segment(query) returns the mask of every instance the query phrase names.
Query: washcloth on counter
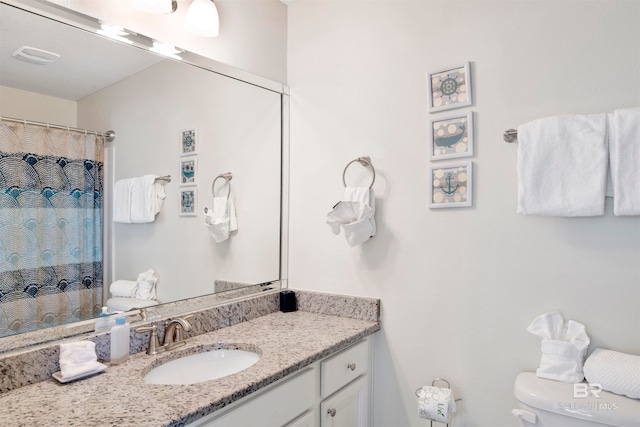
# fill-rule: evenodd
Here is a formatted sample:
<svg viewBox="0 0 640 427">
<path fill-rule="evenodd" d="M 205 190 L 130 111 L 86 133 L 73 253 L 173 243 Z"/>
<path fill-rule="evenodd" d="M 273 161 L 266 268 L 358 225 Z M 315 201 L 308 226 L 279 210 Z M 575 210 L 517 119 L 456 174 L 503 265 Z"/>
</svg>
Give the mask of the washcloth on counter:
<svg viewBox="0 0 640 427">
<path fill-rule="evenodd" d="M 603 215 L 606 184 L 608 158 L 606 134 L 606 114 L 562 116 L 543 118 L 521 125 L 518 129 L 518 213 L 525 215 L 564 216 L 566 217 Z"/>
<path fill-rule="evenodd" d="M 584 380 L 583 361 L 590 341 L 583 324 L 570 320 L 565 323 L 561 314 L 557 312 L 542 314 L 534 319 L 528 327 L 527 331 L 541 338 L 541 358 L 540 365 L 536 372 L 537 377 L 572 383 L 580 382 Z"/>
<path fill-rule="evenodd" d="M 615 351 L 596 348 L 593 352 L 587 359 L 584 365 L 584 371 L 585 377 L 589 383 L 601 385 L 603 390 L 637 399 L 640 399 L 640 356 L 636 355 L 627 354 Z"/>
<path fill-rule="evenodd" d="M 613 193 L 614 215 L 640 215 L 640 108 L 616 110 L 608 116 L 609 122 L 609 146 L 611 178 Z"/>
<path fill-rule="evenodd" d="M 95 343 L 90 341 L 78 341 L 74 342 L 60 344 L 60 359 L 59 357 L 60 373 L 62 379 L 69 379 L 80 375 L 93 373 L 104 369 L 104 365 L 98 362 L 95 350 Z"/>
</svg>

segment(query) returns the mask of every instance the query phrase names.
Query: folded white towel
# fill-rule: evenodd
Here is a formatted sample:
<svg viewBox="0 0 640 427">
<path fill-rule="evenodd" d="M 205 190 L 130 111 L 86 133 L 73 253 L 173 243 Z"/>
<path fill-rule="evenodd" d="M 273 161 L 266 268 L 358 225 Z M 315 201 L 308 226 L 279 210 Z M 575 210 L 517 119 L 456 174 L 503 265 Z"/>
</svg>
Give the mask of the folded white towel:
<svg viewBox="0 0 640 427">
<path fill-rule="evenodd" d="M 587 359 L 584 365 L 584 371 L 585 377 L 589 383 L 593 383 L 600 384 L 604 390 L 623 395 L 640 400 L 640 356 L 597 348 L 593 352 Z"/>
<path fill-rule="evenodd" d="M 68 379 L 83 374 L 95 372 L 105 367 L 97 361 L 97 357 L 95 351 L 95 343 L 88 341 L 78 341 L 80 342 L 64 343 L 60 345 L 60 359 L 59 357 L 60 373 L 62 379 Z"/>
<path fill-rule="evenodd" d="M 118 180 L 115 184 L 114 189 L 114 202 L 113 221 L 120 223 L 131 223 L 131 213 L 130 209 L 131 203 L 131 189 L 134 179 L 134 178 Z"/>
<path fill-rule="evenodd" d="M 162 182 L 156 182 L 157 175 L 146 175 L 134 179 L 131 188 L 131 223 L 149 223 L 154 221 L 157 213 L 161 210 L 166 195 Z"/>
<path fill-rule="evenodd" d="M 375 196 L 373 188 L 363 187 L 346 187 L 344 191 L 344 201 L 357 202 L 361 203 L 359 215 L 359 219 L 366 217 L 364 212 L 367 206 L 370 208 L 370 215 L 368 218 L 372 228 L 371 237 L 375 236 L 376 232 L 375 211 Z"/>
<path fill-rule="evenodd" d="M 614 203 L 614 215 L 640 215 L 640 108 L 617 110 L 609 116 L 609 150 Z"/>
<path fill-rule="evenodd" d="M 604 214 L 604 203 L 607 167 L 606 114 L 588 115 L 562 116 L 543 118 L 521 125 L 518 129 L 518 205 L 517 212 L 525 215 L 572 216 L 596 216 Z"/>
<path fill-rule="evenodd" d="M 205 223 L 211 234 L 215 242 L 219 243 L 225 241 L 229 238 L 231 232 L 237 230 L 238 228 L 235 206 L 233 198 L 224 196 L 225 197 L 214 197 L 213 204 L 213 209 L 205 211 Z"/>
<path fill-rule="evenodd" d="M 540 365 L 536 372 L 537 377 L 552 379 L 571 383 L 580 382 L 584 379 L 583 362 L 590 341 L 583 324 L 570 320 L 565 323 L 561 314 L 557 312 L 542 314 L 532 321 L 526 331 L 542 338 Z"/>
<path fill-rule="evenodd" d="M 113 297 L 134 297 L 138 286 L 137 281 L 123 280 L 116 280 L 111 284 L 109 289 Z"/>
<path fill-rule="evenodd" d="M 156 300 L 156 291 L 157 277 L 155 272 L 152 268 L 148 270 L 139 274 L 137 280 L 137 284 L 136 291 L 133 297 L 142 300 Z"/>
</svg>

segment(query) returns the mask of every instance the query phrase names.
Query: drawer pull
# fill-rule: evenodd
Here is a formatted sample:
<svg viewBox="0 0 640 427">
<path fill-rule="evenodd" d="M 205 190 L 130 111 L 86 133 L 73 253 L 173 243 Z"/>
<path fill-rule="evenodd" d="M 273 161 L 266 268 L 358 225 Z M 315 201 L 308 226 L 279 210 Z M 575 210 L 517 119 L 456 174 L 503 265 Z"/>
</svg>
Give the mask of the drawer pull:
<svg viewBox="0 0 640 427">
<path fill-rule="evenodd" d="M 336 413 L 336 409 L 332 408 L 327 410 L 327 415 L 328 413 L 331 417 L 335 417 Z"/>
<path fill-rule="evenodd" d="M 347 368 L 352 371 L 355 371 L 356 369 L 356 363 L 351 363 L 347 365 Z"/>
</svg>

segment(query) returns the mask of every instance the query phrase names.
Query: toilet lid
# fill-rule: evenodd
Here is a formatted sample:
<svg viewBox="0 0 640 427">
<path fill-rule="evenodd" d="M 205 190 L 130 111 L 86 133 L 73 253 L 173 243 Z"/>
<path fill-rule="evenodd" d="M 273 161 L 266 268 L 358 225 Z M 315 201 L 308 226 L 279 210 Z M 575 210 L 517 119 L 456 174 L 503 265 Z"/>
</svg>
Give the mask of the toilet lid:
<svg viewBox="0 0 640 427">
<path fill-rule="evenodd" d="M 618 427 L 640 427 L 640 400 L 634 399 L 604 391 L 598 392 L 598 387 L 591 387 L 586 383 L 577 390 L 578 397 L 574 397 L 574 384 L 536 377 L 534 372 L 524 372 L 519 374 L 515 381 L 514 390 L 515 397 L 521 402 L 532 407 L 566 416 Z M 592 389 L 599 397 L 595 396 L 591 391 Z M 589 397 L 580 397 L 587 393 Z"/>
</svg>

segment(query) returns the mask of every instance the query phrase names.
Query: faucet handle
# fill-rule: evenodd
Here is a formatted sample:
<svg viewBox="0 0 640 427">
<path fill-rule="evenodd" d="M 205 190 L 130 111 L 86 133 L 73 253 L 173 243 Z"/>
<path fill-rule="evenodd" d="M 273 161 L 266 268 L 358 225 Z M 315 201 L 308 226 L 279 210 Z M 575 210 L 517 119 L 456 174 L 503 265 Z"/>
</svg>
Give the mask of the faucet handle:
<svg viewBox="0 0 640 427">
<path fill-rule="evenodd" d="M 143 326 L 135 328 L 134 330 L 136 333 L 140 333 L 151 332 L 149 339 L 148 347 L 146 353 L 149 355 L 154 355 L 164 350 L 165 349 L 160 346 L 158 337 L 157 326 L 155 324 L 148 326 Z"/>
</svg>

